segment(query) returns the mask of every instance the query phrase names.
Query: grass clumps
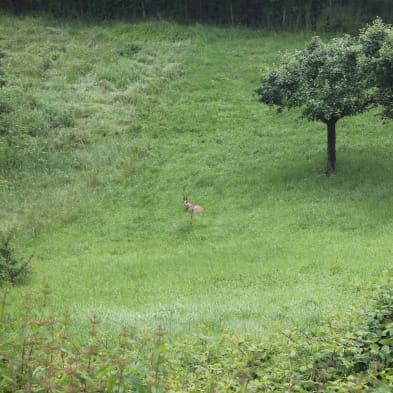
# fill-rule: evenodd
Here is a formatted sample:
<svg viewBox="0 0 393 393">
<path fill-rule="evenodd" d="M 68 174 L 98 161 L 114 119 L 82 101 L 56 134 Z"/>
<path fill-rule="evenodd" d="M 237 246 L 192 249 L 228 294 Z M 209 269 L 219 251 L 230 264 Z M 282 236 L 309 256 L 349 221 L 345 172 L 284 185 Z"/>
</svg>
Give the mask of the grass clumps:
<svg viewBox="0 0 393 393">
<path fill-rule="evenodd" d="M 168 23 L 156 28 L 154 23 L 138 24 L 117 23 L 110 25 L 101 24 L 99 28 L 70 23 L 64 25 L 52 20 L 24 18 L 20 19 L 1 16 L 3 27 L 0 33 L 0 38 L 7 59 L 2 66 L 7 74 L 8 83 L 2 90 L 0 99 L 1 117 L 0 128 L 2 157 L 15 157 L 14 161 L 3 159 L 1 163 L 1 175 L 7 175 L 12 169 L 31 168 L 31 162 L 40 161 L 37 169 L 41 170 L 49 155 L 53 156 L 52 163 L 61 161 L 61 152 L 65 150 L 86 149 L 87 144 L 92 151 L 97 144 L 96 136 L 128 135 L 129 129 L 138 128 L 134 125 L 143 117 L 141 105 L 146 113 L 146 105 L 153 101 L 168 81 L 176 76 L 178 51 L 175 37 L 170 31 L 178 29 L 175 24 Z M 79 144 L 75 144 L 74 134 L 79 134 Z M 161 38 L 157 42 L 155 34 L 159 29 Z M 20 40 L 14 38 L 17 33 Z"/>
<path fill-rule="evenodd" d="M 163 20 L 159 20 L 155 21 L 154 20 L 147 22 L 135 23 L 131 25 L 120 24 L 104 34 L 109 39 L 131 42 L 136 41 L 144 42 L 153 40 L 159 42 L 165 41 L 176 42 L 184 40 L 190 37 L 191 33 L 187 27 L 182 25 Z"/>
<path fill-rule="evenodd" d="M 0 215 L 2 228 L 10 224 L 29 236 L 54 223 L 59 223 L 57 214 L 59 207 L 69 204 L 72 199 L 87 200 L 97 184 L 105 185 L 113 181 L 122 181 L 127 173 L 128 157 L 132 156 L 132 152 L 145 147 L 144 137 L 140 135 L 146 120 L 154 110 L 158 99 L 165 86 L 179 74 L 180 40 L 184 39 L 185 29 L 173 23 L 148 22 L 144 24 L 133 24 L 121 22 L 107 22 L 87 23 L 55 20 L 47 18 L 12 17 L 1 14 L 0 41 L 0 196 L 0 203 L 7 207 Z M 8 82 L 3 86 L 3 71 Z M 159 39 L 154 35 L 159 31 Z M 31 197 L 26 201 L 27 194 Z"/>
<path fill-rule="evenodd" d="M 0 347 L 1 391 L 6 392 L 64 392 L 230 392 L 331 392 L 342 393 L 365 392 L 389 392 L 393 387 L 392 371 L 393 367 L 393 276 L 389 271 L 373 289 L 369 308 L 362 312 L 352 310 L 344 316 L 329 314 L 324 324 L 317 328 L 306 330 L 296 325 L 285 331 L 281 331 L 269 342 L 262 342 L 235 334 L 225 334 L 214 338 L 203 330 L 191 337 L 170 339 L 160 326 L 154 331 L 139 331 L 125 327 L 116 336 L 101 329 L 99 317 L 92 315 L 87 333 L 76 339 L 72 332 L 72 316 L 66 312 L 60 316 L 53 315 L 48 311 L 50 288 L 47 284 L 38 295 L 27 294 L 20 300 L 15 299 L 9 285 L 2 290 L 0 333 L 3 341 Z"/>
</svg>

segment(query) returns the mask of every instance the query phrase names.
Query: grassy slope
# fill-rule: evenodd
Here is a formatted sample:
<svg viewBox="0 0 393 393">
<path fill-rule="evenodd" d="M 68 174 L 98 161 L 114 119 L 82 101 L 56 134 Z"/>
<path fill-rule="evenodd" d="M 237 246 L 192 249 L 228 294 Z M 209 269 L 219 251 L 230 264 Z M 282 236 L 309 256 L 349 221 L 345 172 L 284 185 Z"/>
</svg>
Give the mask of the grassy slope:
<svg viewBox="0 0 393 393">
<path fill-rule="evenodd" d="M 97 187 L 83 189 L 76 201 L 77 213 L 66 212 L 73 217 L 42 231 L 31 246 L 35 251 L 35 278 L 29 287 L 37 287 L 47 279 L 55 288 L 55 299 L 60 308 L 72 308 L 75 318 L 84 318 L 97 311 L 110 326 L 115 323 L 143 326 L 161 323 L 177 334 L 192 331 L 201 323 L 218 330 L 228 328 L 267 335 L 276 321 L 284 327 L 292 313 L 305 324 L 316 324 L 324 311 L 331 309 L 343 310 L 350 304 L 358 306 L 364 301 L 354 284 L 371 282 L 392 259 L 391 235 L 392 229 L 392 187 L 391 124 L 384 125 L 370 115 L 345 120 L 338 123 L 338 170 L 336 175 L 328 178 L 322 174 L 325 155 L 325 131 L 322 125 L 299 120 L 297 112 L 279 114 L 257 103 L 253 94 L 262 68 L 276 58 L 278 51 L 302 47 L 306 36 L 198 27 L 187 29 L 187 39 L 177 44 L 176 61 L 181 63 L 181 76 L 169 83 L 145 114 L 140 108 L 140 133 L 121 152 L 126 163 L 117 170 L 122 174 L 114 180 L 100 173 L 114 167 L 109 164 L 96 170 Z M 182 207 L 182 196 L 186 193 L 192 202 L 204 205 L 207 213 L 198 217 L 191 228 Z M 109 137 L 104 147 L 116 143 Z"/>
</svg>

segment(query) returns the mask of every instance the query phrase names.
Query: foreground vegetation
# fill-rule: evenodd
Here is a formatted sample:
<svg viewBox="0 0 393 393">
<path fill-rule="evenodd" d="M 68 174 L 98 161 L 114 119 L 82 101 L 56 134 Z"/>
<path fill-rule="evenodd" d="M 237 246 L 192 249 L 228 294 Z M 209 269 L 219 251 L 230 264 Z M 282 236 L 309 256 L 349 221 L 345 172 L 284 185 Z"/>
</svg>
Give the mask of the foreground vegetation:
<svg viewBox="0 0 393 393">
<path fill-rule="evenodd" d="M 295 324 L 292 328 L 281 332 L 267 343 L 249 339 L 239 334 L 225 334 L 215 339 L 204 332 L 174 341 L 167 338 L 164 330 L 160 327 L 153 331 L 139 332 L 124 328 L 117 337 L 102 330 L 99 318 L 93 314 L 87 335 L 74 338 L 70 326 L 74 320 L 67 312 L 61 317 L 55 317 L 47 310 L 50 288 L 45 286 L 40 295 L 25 295 L 23 300 L 13 299 L 9 288 L 3 289 L 0 313 L 0 331 L 2 338 L 0 349 L 1 391 L 6 392 L 178 392 L 331 392 L 345 393 L 360 392 L 389 392 L 393 388 L 392 367 L 393 336 L 392 321 L 393 299 L 393 281 L 391 271 L 386 273 L 380 284 L 370 292 L 370 307 L 362 312 L 351 310 L 344 319 L 331 314 L 319 328 L 303 329 Z"/>
</svg>

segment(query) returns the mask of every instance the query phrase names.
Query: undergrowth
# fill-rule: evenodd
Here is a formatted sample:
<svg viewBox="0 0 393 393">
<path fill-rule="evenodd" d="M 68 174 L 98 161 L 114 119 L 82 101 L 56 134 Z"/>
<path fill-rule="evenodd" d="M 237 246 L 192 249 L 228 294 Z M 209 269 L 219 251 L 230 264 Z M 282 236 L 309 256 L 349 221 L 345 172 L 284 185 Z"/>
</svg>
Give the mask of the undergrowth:
<svg viewBox="0 0 393 393">
<path fill-rule="evenodd" d="M 71 332 L 72 316 L 67 312 L 60 316 L 54 315 L 48 311 L 51 288 L 46 284 L 38 294 L 26 293 L 22 299 L 15 299 L 10 284 L 2 290 L 0 312 L 0 369 L 1 373 L 0 388 L 4 393 L 25 392 L 240 392 L 330 392 L 343 393 L 366 392 L 389 392 L 393 387 L 393 278 L 390 270 L 369 293 L 370 306 L 362 312 L 351 310 L 343 316 L 332 314 L 327 315 L 323 324 L 317 328 L 305 330 L 294 323 L 292 328 L 277 333 L 270 342 L 261 342 L 236 334 L 226 333 L 219 337 L 213 338 L 203 330 L 192 336 L 171 341 L 162 327 L 149 331 L 140 331 L 124 328 L 117 335 L 101 329 L 99 317 L 95 314 L 91 317 L 88 331 L 77 339 Z"/>
</svg>

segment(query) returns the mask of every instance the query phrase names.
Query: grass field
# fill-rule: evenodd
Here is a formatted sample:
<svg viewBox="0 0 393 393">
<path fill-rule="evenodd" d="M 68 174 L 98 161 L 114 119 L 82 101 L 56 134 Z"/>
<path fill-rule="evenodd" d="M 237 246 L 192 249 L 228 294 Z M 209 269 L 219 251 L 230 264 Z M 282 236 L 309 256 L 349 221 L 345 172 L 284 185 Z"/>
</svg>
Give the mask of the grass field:
<svg viewBox="0 0 393 393">
<path fill-rule="evenodd" d="M 96 312 L 110 330 L 124 325 L 140 327 L 163 325 L 173 334 L 188 334 L 205 324 L 213 333 L 226 329 L 267 337 L 277 325 L 285 328 L 295 317 L 303 325 L 317 325 L 329 309 L 344 313 L 350 306 L 361 307 L 365 302 L 361 289 L 378 278 L 384 268 L 392 265 L 393 199 L 392 123 L 385 124 L 371 113 L 339 121 L 337 131 L 337 173 L 329 178 L 323 174 L 326 138 L 324 124 L 305 122 L 296 111 L 279 113 L 257 102 L 254 92 L 263 71 L 279 60 L 280 51 L 300 49 L 310 37 L 302 34 L 197 26 L 183 26 L 161 21 L 138 24 L 58 22 L 44 19 L 0 18 L 0 43 L 7 53 L 6 66 L 8 82 L 2 98 L 13 106 L 1 119 L 15 134 L 7 145 L 2 137 L 1 203 L 0 228 L 16 230 L 15 245 L 26 255 L 33 254 L 33 277 L 17 291 L 33 290 L 48 281 L 53 288 L 54 310 L 70 309 L 75 320 L 85 321 Z M 184 194 L 207 210 L 191 222 L 181 203 Z"/>
</svg>

